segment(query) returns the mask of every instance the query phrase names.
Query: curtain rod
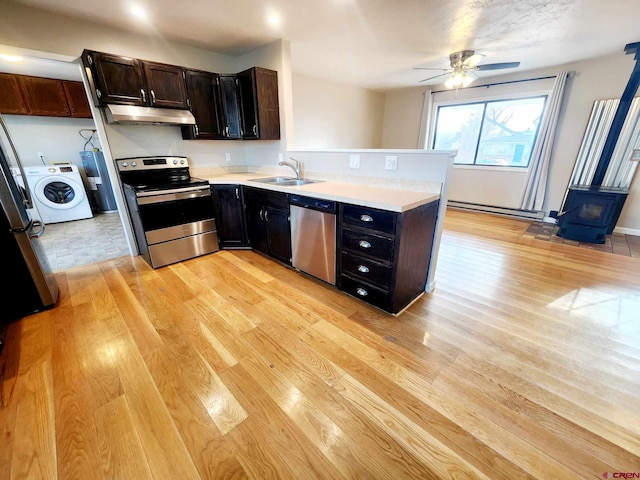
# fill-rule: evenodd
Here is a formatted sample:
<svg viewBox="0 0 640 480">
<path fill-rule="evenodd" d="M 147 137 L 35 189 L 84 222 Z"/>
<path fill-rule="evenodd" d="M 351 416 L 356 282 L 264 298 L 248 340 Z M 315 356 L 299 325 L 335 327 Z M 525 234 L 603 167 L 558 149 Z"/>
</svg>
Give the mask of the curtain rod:
<svg viewBox="0 0 640 480">
<path fill-rule="evenodd" d="M 552 79 L 557 77 L 557 75 L 553 75 L 551 76 L 539 77 L 535 78 L 518 80 L 499 82 L 481 85 L 476 85 L 463 88 L 466 90 L 474 88 L 487 88 L 493 86 L 509 84 L 525 82 L 532 81 L 548 79 Z M 446 92 L 453 91 L 451 89 L 444 90 L 432 91 L 431 94 L 441 93 Z"/>
</svg>

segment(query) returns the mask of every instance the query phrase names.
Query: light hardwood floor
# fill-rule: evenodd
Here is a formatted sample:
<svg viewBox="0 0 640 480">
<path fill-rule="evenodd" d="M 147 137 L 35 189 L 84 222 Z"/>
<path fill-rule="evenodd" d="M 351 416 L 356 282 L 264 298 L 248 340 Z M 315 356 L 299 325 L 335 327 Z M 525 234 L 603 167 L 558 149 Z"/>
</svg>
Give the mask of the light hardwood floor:
<svg viewBox="0 0 640 480">
<path fill-rule="evenodd" d="M 58 273 L 61 295 L 58 307 L 11 324 L 3 359 L 2 404 L 0 410 L 0 479 L 292 479 L 434 479 L 438 478 L 549 479 L 601 478 L 607 472 L 640 472 L 640 260 L 522 237 L 529 223 L 490 215 L 448 211 L 436 275 L 437 287 L 399 317 L 389 316 L 312 279 L 249 251 L 225 251 L 155 270 L 137 258 L 125 257 Z"/>
</svg>

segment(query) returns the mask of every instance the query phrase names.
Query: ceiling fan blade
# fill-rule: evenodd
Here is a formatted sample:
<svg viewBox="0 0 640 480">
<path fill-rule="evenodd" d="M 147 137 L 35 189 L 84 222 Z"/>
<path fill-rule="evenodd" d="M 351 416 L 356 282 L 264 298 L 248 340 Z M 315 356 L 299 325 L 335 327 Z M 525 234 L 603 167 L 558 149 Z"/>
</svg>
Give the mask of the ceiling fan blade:
<svg viewBox="0 0 640 480">
<path fill-rule="evenodd" d="M 436 78 L 447 75 L 446 71 L 445 73 L 444 73 L 421 80 L 418 82 L 423 82 Z"/>
<path fill-rule="evenodd" d="M 499 69 L 514 68 L 518 67 L 520 64 L 520 62 L 506 62 L 504 63 L 498 63 L 479 65 L 476 67 L 478 71 L 495 70 Z"/>
<path fill-rule="evenodd" d="M 443 71 L 447 71 L 451 69 L 443 68 L 439 68 L 421 67 L 413 67 L 413 69 L 422 70 L 428 70 Z"/>
</svg>

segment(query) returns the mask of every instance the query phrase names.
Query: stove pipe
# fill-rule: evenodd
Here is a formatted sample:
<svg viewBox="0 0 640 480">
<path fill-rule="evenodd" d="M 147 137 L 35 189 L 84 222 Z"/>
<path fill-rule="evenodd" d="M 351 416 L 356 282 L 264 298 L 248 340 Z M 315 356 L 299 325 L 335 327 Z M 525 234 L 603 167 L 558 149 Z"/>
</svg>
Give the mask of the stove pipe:
<svg viewBox="0 0 640 480">
<path fill-rule="evenodd" d="M 610 129 L 607 136 L 604 147 L 591 183 L 592 186 L 601 186 L 604 180 L 605 175 L 621 131 L 634 97 L 640 85 L 640 42 L 627 44 L 625 47 L 625 54 L 635 54 L 635 58 L 636 63 L 632 72 L 630 78 L 621 98 Z"/>
</svg>

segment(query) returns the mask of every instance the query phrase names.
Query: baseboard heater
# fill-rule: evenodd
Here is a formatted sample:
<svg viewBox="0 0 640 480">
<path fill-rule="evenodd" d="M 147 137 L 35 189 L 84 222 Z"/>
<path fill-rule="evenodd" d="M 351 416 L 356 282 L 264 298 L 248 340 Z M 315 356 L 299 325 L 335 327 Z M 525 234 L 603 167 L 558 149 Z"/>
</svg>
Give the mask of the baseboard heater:
<svg viewBox="0 0 640 480">
<path fill-rule="evenodd" d="M 543 211 L 533 211 L 486 205 L 464 202 L 450 200 L 446 203 L 448 207 L 464 210 L 498 214 L 513 217 L 531 220 L 537 220 L 542 221 L 545 216 Z"/>
</svg>

